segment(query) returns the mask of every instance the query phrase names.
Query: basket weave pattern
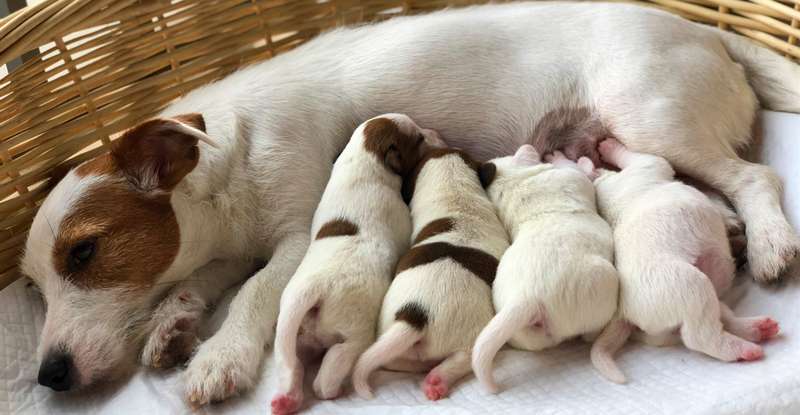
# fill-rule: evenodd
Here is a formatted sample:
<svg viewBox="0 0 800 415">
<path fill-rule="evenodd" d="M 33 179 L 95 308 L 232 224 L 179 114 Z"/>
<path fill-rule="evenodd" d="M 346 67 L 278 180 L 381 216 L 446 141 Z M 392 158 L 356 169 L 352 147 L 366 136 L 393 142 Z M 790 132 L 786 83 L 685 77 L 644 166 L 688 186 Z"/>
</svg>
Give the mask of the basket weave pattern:
<svg viewBox="0 0 800 415">
<path fill-rule="evenodd" d="M 103 152 L 118 133 L 151 116 L 189 90 L 222 77 L 244 65 L 287 51 L 325 30 L 347 24 L 385 19 L 397 15 L 421 13 L 452 6 L 487 3 L 477 0 L 89 0 L 52 0 L 26 8 L 0 20 L 0 66 L 24 55 L 29 58 L 0 80 L 0 289 L 18 277 L 16 266 L 30 222 L 58 172 Z M 714 24 L 752 38 L 795 59 L 800 58 L 800 1 L 750 0 L 653 0 L 642 4 L 665 9 L 697 21 Z"/>
</svg>

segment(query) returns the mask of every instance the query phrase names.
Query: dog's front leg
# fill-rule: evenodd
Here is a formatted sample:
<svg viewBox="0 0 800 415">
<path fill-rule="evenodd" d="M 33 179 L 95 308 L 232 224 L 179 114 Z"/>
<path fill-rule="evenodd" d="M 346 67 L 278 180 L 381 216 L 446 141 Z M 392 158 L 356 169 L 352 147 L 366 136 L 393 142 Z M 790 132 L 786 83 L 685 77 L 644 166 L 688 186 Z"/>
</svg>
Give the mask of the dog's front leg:
<svg viewBox="0 0 800 415">
<path fill-rule="evenodd" d="M 224 399 L 252 387 L 257 380 L 265 345 L 272 341 L 280 300 L 281 293 L 304 256 L 309 243 L 309 236 L 307 232 L 298 232 L 285 237 L 278 243 L 268 264 L 245 283 L 230 305 L 228 316 L 217 333 L 199 347 L 197 352 L 190 362 L 184 375 L 186 397 L 190 405 L 197 406 Z"/>
<path fill-rule="evenodd" d="M 215 303 L 225 290 L 244 279 L 252 272 L 254 264 L 250 261 L 223 260 L 215 260 L 196 270 L 184 281 L 178 282 L 158 305 L 151 318 L 146 341 L 141 354 L 141 361 L 143 365 L 156 368 L 168 368 L 186 361 L 198 342 L 197 329 L 207 307 Z"/>
</svg>

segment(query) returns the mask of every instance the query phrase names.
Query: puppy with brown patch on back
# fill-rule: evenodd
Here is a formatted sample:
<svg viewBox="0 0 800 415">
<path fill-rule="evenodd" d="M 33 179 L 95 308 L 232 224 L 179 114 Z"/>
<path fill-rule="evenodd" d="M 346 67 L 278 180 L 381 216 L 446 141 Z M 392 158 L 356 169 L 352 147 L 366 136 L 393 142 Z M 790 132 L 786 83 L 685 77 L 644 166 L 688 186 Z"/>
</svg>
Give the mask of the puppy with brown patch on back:
<svg viewBox="0 0 800 415">
<path fill-rule="evenodd" d="M 381 301 L 390 283 L 393 268 L 398 258 L 408 248 L 411 225 L 408 207 L 401 196 L 402 179 L 410 173 L 428 147 L 443 144 L 436 131 L 419 128 L 409 117 L 399 114 L 386 114 L 369 120 L 358 127 L 334 165 L 331 176 L 314 215 L 311 231 L 312 241 L 304 258 L 282 295 L 275 342 L 279 383 L 279 391 L 270 404 L 274 414 L 292 413 L 298 410 L 302 402 L 304 368 L 297 351 L 324 352 L 322 364 L 313 385 L 315 394 L 323 400 L 337 397 L 357 358 L 374 340 Z"/>
<path fill-rule="evenodd" d="M 501 259 L 492 293 L 497 314 L 478 336 L 472 354 L 472 366 L 479 380 L 492 393 L 498 391 L 492 373 L 492 362 L 499 349 L 507 342 L 519 349 L 535 351 L 554 346 L 567 339 L 579 336 L 590 337 L 602 330 L 616 311 L 618 292 L 618 276 L 613 264 L 613 242 L 611 228 L 597 213 L 594 187 L 590 178 L 595 176 L 593 163 L 587 158 L 580 158 L 577 164 L 556 151 L 548 164 L 541 163 L 539 155 L 531 145 L 519 147 L 515 155 L 492 160 L 484 168 L 495 165 L 496 175 L 487 191 L 511 237 L 512 244 Z"/>
<path fill-rule="evenodd" d="M 399 260 L 395 278 L 386 295 L 381 311 L 379 340 L 360 357 L 353 374 L 353 384 L 360 397 L 373 396 L 368 381 L 370 373 L 382 366 L 403 371 L 429 371 L 422 386 L 427 399 L 435 400 L 445 397 L 456 382 L 470 372 L 469 355 L 475 338 L 492 316 L 491 287 L 499 258 L 508 246 L 508 236 L 484 190 L 478 174 L 479 166 L 460 151 L 452 149 L 435 149 L 426 154 L 405 184 L 404 194 L 410 198 L 414 247 Z"/>
</svg>

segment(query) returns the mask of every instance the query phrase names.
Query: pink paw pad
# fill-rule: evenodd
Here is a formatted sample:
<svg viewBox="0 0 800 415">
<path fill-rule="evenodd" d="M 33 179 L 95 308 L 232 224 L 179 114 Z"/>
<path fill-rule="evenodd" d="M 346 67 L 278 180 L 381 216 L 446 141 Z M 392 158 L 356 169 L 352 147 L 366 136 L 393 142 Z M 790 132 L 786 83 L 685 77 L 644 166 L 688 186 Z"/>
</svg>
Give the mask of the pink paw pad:
<svg viewBox="0 0 800 415">
<path fill-rule="evenodd" d="M 428 375 L 425 379 L 423 386 L 423 390 L 425 394 L 428 399 L 433 401 L 441 399 L 447 396 L 448 392 L 448 387 L 441 377 L 437 374 L 432 374 Z"/>
<path fill-rule="evenodd" d="M 280 394 L 272 399 L 271 404 L 271 408 L 272 414 L 277 415 L 282 415 L 294 413 L 299 409 L 299 401 L 285 394 Z"/>
<path fill-rule="evenodd" d="M 766 318 L 758 321 L 754 324 L 754 328 L 757 329 L 760 334 L 760 341 L 765 341 L 774 338 L 779 333 L 780 329 L 778 322 L 770 318 Z"/>
<path fill-rule="evenodd" d="M 741 362 L 744 361 L 754 361 L 759 360 L 764 357 L 763 349 L 758 346 L 753 347 L 748 347 L 744 349 L 737 360 Z"/>
</svg>

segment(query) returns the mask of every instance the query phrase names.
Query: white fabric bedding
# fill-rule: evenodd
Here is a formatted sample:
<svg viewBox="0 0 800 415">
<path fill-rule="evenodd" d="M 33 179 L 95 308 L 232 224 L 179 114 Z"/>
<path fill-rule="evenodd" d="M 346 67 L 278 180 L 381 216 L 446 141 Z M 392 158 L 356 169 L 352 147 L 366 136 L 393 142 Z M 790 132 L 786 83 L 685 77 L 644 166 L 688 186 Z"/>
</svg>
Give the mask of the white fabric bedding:
<svg viewBox="0 0 800 415">
<path fill-rule="evenodd" d="M 374 377 L 377 395 L 375 400 L 367 401 L 351 396 L 328 402 L 307 402 L 307 413 L 328 414 L 487 414 L 513 413 L 562 414 L 570 413 L 681 414 L 799 414 L 800 408 L 800 280 L 779 289 L 767 289 L 751 285 L 734 310 L 741 315 L 771 315 L 781 323 L 782 335 L 765 346 L 766 359 L 753 363 L 722 363 L 680 347 L 657 348 L 630 343 L 621 351 L 618 362 L 630 381 L 627 385 L 614 385 L 600 378 L 590 366 L 587 344 L 574 343 L 538 354 L 504 350 L 497 360 L 496 378 L 506 390 L 495 396 L 486 395 L 472 376 L 457 386 L 449 399 L 433 403 L 427 401 L 418 388 L 423 376 L 383 372 Z M 149 414 L 175 414 L 192 412 L 182 402 L 179 372 L 150 372 L 142 369 L 128 381 L 87 396 L 55 393 L 36 384 L 37 366 L 35 351 L 43 320 L 43 305 L 21 280 L 0 292 L 0 413 L 54 414 L 58 413 Z M 796 132 L 800 130 L 800 115 L 765 112 L 762 160 L 775 168 L 785 181 L 785 210 L 796 228 L 800 223 L 800 145 Z M 201 410 L 210 413 L 266 413 L 274 387 L 271 357 L 263 366 L 264 378 L 256 390 L 240 398 Z"/>
</svg>

